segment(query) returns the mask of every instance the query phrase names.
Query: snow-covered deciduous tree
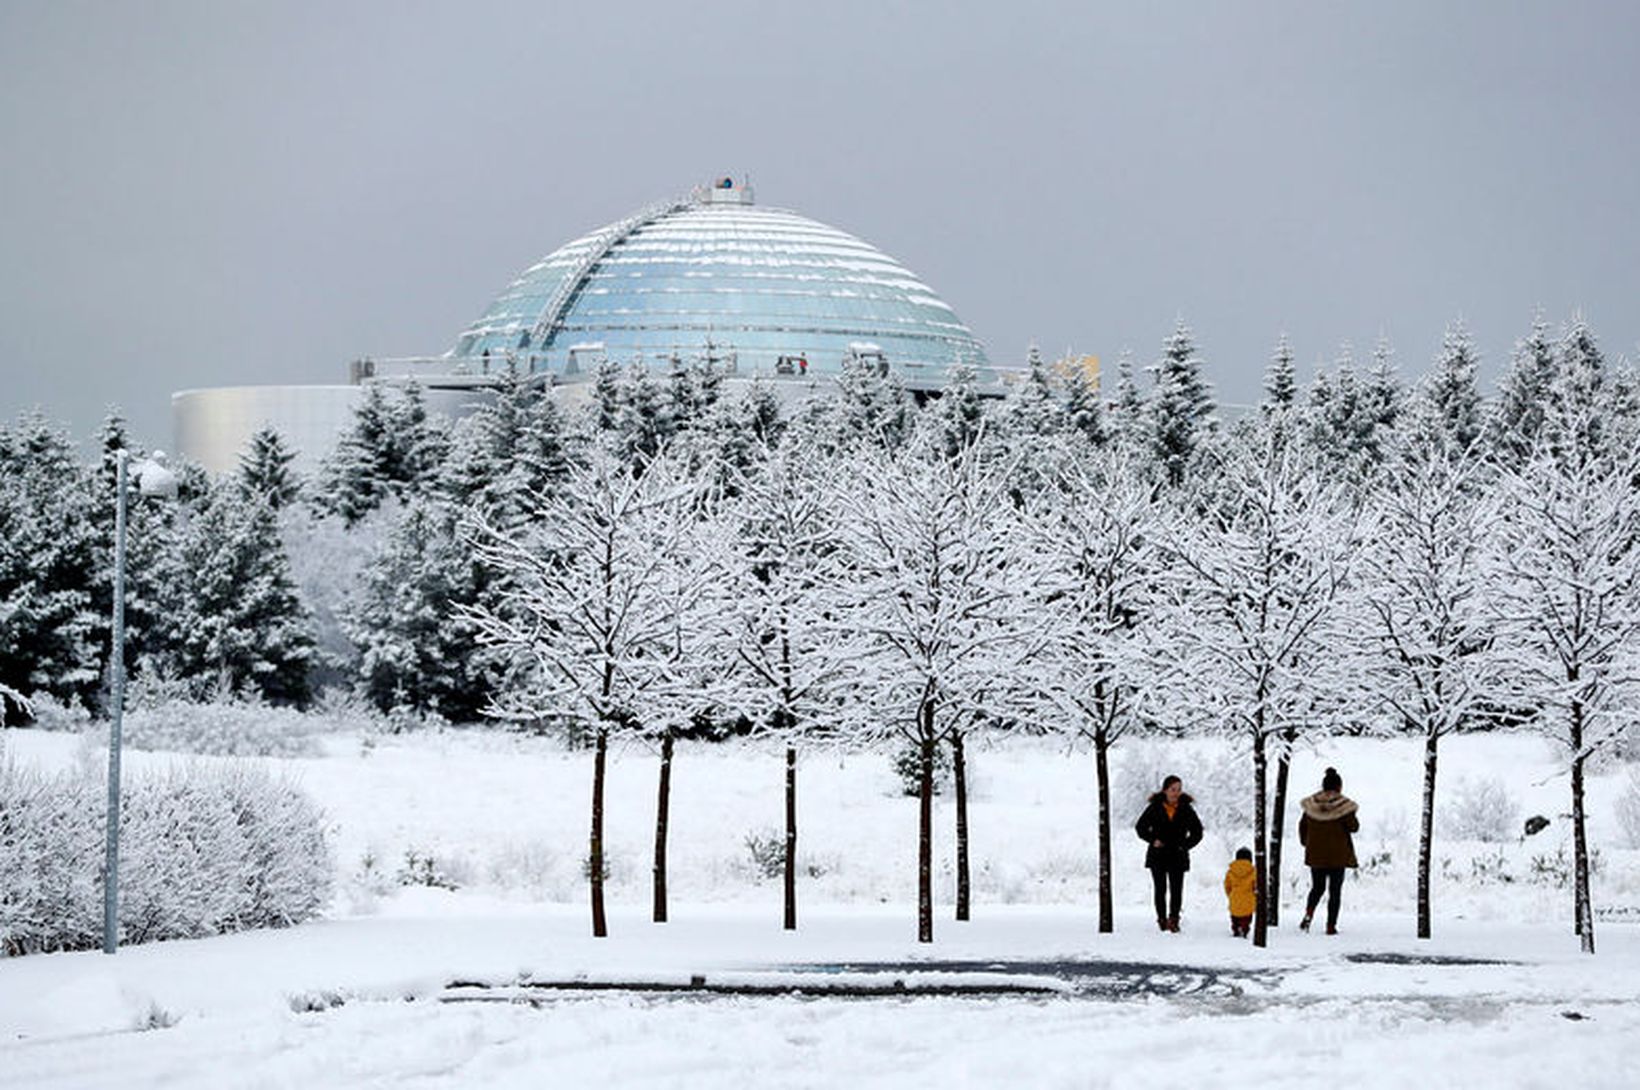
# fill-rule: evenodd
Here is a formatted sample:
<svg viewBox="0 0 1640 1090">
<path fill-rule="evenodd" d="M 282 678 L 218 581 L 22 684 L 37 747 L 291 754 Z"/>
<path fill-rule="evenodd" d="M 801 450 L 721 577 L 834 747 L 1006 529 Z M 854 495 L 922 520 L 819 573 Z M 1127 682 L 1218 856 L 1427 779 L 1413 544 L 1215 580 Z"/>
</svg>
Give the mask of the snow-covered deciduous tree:
<svg viewBox="0 0 1640 1090">
<path fill-rule="evenodd" d="M 916 747 L 919 755 L 918 940 L 932 942 L 932 805 L 935 750 L 966 713 L 992 714 L 985 701 L 1014 670 L 1033 631 L 1021 612 L 1035 578 L 1006 497 L 1007 466 L 981 457 L 978 444 L 956 458 L 912 446 L 897 454 L 870 451 L 853 463 L 853 485 L 839 492 L 840 538 L 851 574 L 838 618 L 844 653 L 858 679 L 861 702 L 855 710 L 855 724 L 867 738 L 903 737 Z"/>
<path fill-rule="evenodd" d="M 1158 688 L 1158 677 L 1177 656 L 1159 643 L 1165 631 L 1153 623 L 1159 564 L 1157 548 L 1158 511 L 1154 486 L 1128 464 L 1128 456 L 1116 448 L 1101 456 L 1077 442 L 1063 447 L 1056 461 L 1056 490 L 1026 514 L 1032 543 L 1045 570 L 1033 623 L 1048 635 L 1042 650 L 1023 667 L 1020 676 L 1049 725 L 1092 742 L 1097 800 L 1099 932 L 1113 931 L 1110 748 L 1130 730 L 1144 721 L 1146 700 Z"/>
<path fill-rule="evenodd" d="M 1493 596 L 1496 635 L 1514 705 L 1532 711 L 1531 725 L 1559 743 L 1566 758 L 1570 780 L 1574 875 L 1574 924 L 1585 952 L 1595 952 L 1586 824 L 1585 773 L 1589 759 L 1615 743 L 1631 727 L 1634 702 L 1640 694 L 1640 671 L 1633 648 L 1640 642 L 1640 490 L 1640 450 L 1612 450 L 1602 441 L 1611 406 L 1593 393 L 1586 374 L 1562 368 L 1535 454 L 1524 465 L 1503 474 L 1496 489 L 1492 562 L 1499 574 Z"/>
<path fill-rule="evenodd" d="M 1242 739 L 1249 745 L 1253 768 L 1254 859 L 1260 894 L 1253 935 L 1255 945 L 1265 946 L 1271 896 L 1267 777 L 1271 743 L 1285 744 L 1312 713 L 1320 693 L 1322 669 L 1332 659 L 1330 622 L 1358 544 L 1358 524 L 1339 487 L 1328 482 L 1300 452 L 1275 442 L 1269 432 L 1257 429 L 1235 442 L 1217 443 L 1201 469 L 1202 480 L 1212 485 L 1175 511 L 1162 541 L 1173 576 L 1163 584 L 1171 599 L 1161 611 L 1161 623 L 1184 645 L 1193 681 L 1170 688 L 1171 715 Z"/>
<path fill-rule="evenodd" d="M 800 743 L 836 731 L 835 714 L 846 698 L 846 672 L 828 609 L 833 602 L 827 590 L 841 577 L 837 569 L 835 494 L 842 461 L 824 456 L 807 443 L 790 443 L 763 455 L 758 472 L 744 478 L 729 516 L 738 527 L 731 556 L 729 611 L 737 669 L 729 673 L 739 703 L 763 732 L 785 743 L 785 825 L 783 883 L 783 925 L 788 931 L 797 927 L 798 756 Z"/>
<path fill-rule="evenodd" d="M 668 566 L 677 554 L 685 523 L 676 513 L 689 505 L 693 488 L 677 479 L 670 461 L 661 455 L 635 475 L 616 454 L 597 446 L 542 504 L 540 520 L 529 528 L 507 532 L 478 521 L 470 536 L 484 563 L 503 578 L 508 588 L 502 608 L 482 603 L 473 613 L 482 639 L 502 656 L 506 672 L 491 706 L 492 714 L 525 722 L 556 718 L 593 733 L 594 759 L 588 865 L 593 935 L 605 937 L 603 811 L 604 775 L 611 736 L 641 730 L 637 717 L 653 689 L 673 683 L 677 673 L 666 668 L 675 621 Z"/>
<path fill-rule="evenodd" d="M 1361 650 L 1362 675 L 1367 687 L 1390 706 L 1406 730 L 1423 740 L 1423 786 L 1417 872 L 1417 937 L 1431 936 L 1431 867 L 1439 745 L 1445 736 L 1475 727 L 1491 706 L 1497 681 L 1486 595 L 1491 575 L 1485 563 L 1484 542 L 1494 530 L 1483 521 L 1487 510 L 1480 502 L 1480 467 L 1474 452 L 1404 445 L 1374 495 L 1371 537 L 1365 550 L 1356 592 L 1370 626 L 1370 640 Z"/>
</svg>

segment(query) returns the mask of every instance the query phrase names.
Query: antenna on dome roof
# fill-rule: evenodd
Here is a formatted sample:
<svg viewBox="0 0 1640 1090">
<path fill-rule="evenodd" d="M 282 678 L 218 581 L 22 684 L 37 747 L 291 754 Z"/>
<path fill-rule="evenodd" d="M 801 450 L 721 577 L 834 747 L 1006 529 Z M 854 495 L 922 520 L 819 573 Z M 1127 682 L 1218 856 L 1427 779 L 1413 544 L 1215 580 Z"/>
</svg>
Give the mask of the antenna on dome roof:
<svg viewBox="0 0 1640 1090">
<path fill-rule="evenodd" d="M 737 184 L 731 174 L 716 177 L 709 186 L 698 188 L 694 194 L 696 203 L 711 205 L 725 204 L 736 205 L 750 205 L 754 203 L 753 192 L 749 178 Z"/>
</svg>

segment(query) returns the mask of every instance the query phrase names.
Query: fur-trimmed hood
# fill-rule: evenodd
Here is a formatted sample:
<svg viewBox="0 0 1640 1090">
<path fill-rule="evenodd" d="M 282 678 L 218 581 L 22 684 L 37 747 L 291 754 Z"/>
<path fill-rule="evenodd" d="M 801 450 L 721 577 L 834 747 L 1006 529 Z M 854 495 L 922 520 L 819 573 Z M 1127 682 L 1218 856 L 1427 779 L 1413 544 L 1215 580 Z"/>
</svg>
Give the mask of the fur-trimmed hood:
<svg viewBox="0 0 1640 1090">
<path fill-rule="evenodd" d="M 1355 802 L 1340 793 L 1330 793 L 1322 791 L 1302 799 L 1300 804 L 1304 814 L 1314 821 L 1331 821 L 1340 819 L 1355 813 L 1358 808 Z"/>
<path fill-rule="evenodd" d="M 1164 792 L 1159 791 L 1151 794 L 1147 800 L 1147 804 L 1165 804 L 1166 800 Z M 1194 799 L 1190 794 L 1181 792 L 1179 800 L 1179 805 L 1193 805 Z"/>
</svg>

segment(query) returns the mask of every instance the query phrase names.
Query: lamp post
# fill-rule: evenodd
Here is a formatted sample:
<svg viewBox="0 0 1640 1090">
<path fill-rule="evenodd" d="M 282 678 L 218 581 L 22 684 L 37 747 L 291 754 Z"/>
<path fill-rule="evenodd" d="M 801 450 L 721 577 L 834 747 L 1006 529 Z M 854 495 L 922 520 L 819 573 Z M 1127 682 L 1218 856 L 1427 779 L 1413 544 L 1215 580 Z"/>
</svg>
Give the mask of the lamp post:
<svg viewBox="0 0 1640 1090">
<path fill-rule="evenodd" d="M 129 452 L 123 449 L 116 451 L 116 517 L 111 651 L 111 714 L 107 794 L 103 953 L 112 955 L 118 949 L 118 861 L 120 826 L 121 738 L 124 694 L 126 675 L 124 657 L 125 557 Z M 136 466 L 140 494 L 170 499 L 177 495 L 177 477 L 160 463 L 164 453 L 156 451 L 153 459 L 144 459 Z"/>
</svg>

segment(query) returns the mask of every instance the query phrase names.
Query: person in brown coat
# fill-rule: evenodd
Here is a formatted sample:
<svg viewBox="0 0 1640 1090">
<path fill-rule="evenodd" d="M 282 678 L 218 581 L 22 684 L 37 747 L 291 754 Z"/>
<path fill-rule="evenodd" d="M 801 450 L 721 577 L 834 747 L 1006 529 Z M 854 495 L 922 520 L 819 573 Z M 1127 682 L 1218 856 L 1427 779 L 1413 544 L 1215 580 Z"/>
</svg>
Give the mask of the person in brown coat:
<svg viewBox="0 0 1640 1090">
<path fill-rule="evenodd" d="M 1324 890 L 1328 895 L 1327 935 L 1336 935 L 1345 869 L 1358 867 L 1352 836 L 1359 828 L 1356 803 L 1342 794 L 1342 778 L 1334 768 L 1328 767 L 1324 774 L 1321 791 L 1302 800 L 1298 836 L 1305 849 L 1305 864 L 1311 869 L 1312 885 L 1300 929 L 1308 931 Z"/>
</svg>

